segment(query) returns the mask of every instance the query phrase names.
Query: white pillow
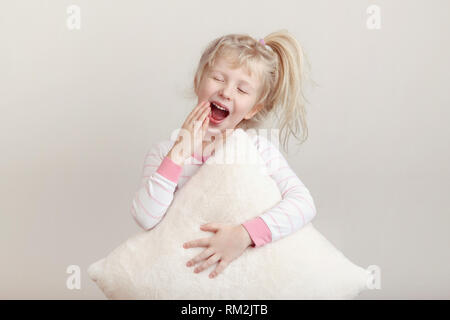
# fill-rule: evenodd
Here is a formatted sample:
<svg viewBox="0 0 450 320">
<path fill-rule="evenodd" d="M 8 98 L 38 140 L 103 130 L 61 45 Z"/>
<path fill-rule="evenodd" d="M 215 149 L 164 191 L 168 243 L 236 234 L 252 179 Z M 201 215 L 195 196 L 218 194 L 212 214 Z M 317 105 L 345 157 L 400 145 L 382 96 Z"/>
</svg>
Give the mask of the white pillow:
<svg viewBox="0 0 450 320">
<path fill-rule="evenodd" d="M 257 248 L 250 247 L 214 279 L 207 277 L 217 264 L 197 274 L 185 265 L 187 261 L 202 252 L 205 248 L 182 248 L 184 242 L 213 235 L 199 229 L 200 225 L 209 222 L 229 222 L 238 224 L 259 215 L 274 206 L 282 199 L 275 181 L 267 174 L 262 160 L 246 132 L 237 128 L 229 138 L 225 148 L 218 148 L 189 181 L 175 193 L 173 201 L 160 223 L 147 232 L 143 231 L 130 238 L 107 256 L 88 267 L 88 273 L 108 298 L 113 299 L 304 299 L 354 299 L 372 279 L 368 271 L 352 263 L 309 223 L 294 233 L 276 241 Z"/>
</svg>

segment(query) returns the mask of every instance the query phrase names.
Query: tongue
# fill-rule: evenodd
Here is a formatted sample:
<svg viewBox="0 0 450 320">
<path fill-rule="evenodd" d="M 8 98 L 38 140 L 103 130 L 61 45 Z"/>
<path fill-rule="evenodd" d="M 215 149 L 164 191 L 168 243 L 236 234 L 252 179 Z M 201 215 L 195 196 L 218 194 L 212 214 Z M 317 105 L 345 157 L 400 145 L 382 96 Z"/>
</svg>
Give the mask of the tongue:
<svg viewBox="0 0 450 320">
<path fill-rule="evenodd" d="M 221 110 L 213 106 L 212 109 L 212 116 L 214 119 L 219 121 L 222 120 L 227 117 L 229 111 Z"/>
</svg>

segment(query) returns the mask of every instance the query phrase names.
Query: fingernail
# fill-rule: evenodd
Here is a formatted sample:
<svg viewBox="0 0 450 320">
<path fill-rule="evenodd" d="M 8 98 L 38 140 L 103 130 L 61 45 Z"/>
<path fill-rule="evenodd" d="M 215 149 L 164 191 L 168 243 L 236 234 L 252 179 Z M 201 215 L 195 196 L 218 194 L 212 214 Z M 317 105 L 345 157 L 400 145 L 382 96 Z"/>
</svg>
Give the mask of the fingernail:
<svg viewBox="0 0 450 320">
<path fill-rule="evenodd" d="M 191 266 L 191 262 L 187 262 L 186 266 L 187 264 L 187 266 Z"/>
</svg>

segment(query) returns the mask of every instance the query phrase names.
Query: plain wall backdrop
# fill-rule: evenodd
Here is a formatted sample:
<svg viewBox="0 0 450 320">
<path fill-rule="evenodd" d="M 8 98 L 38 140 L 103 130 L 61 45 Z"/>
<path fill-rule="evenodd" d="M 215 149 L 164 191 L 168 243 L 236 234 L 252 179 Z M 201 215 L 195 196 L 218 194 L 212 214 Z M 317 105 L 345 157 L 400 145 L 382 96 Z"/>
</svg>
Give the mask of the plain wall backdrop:
<svg viewBox="0 0 450 320">
<path fill-rule="evenodd" d="M 201 53 L 211 40 L 229 33 L 246 33 L 257 39 L 277 30 L 286 29 L 298 39 L 311 62 L 313 78 L 319 85 L 309 91 L 307 111 L 309 139 L 297 149 L 292 139 L 287 160 L 314 198 L 318 210 L 313 225 L 353 262 L 364 268 L 374 264 L 381 268 L 381 290 L 364 291 L 358 299 L 450 299 L 450 292 L 449 139 L 450 3 L 444 0 L 426 1 L 387 0 L 303 1 L 108 1 L 104 0 L 50 1 L 9 0 L 0 2 L 0 248 L 1 254 L 0 299 L 104 299 L 102 292 L 88 277 L 86 268 L 140 230 L 129 213 L 133 197 L 139 186 L 144 156 L 152 144 L 166 138 L 183 123 L 197 101 L 186 97 Z M 81 290 L 66 289 L 66 267 L 79 264 L 81 271 Z M 67 8 L 73 3 L 81 8 L 81 30 L 69 30 Z M 381 29 L 367 28 L 369 5 L 377 5 L 381 11 Z"/>
</svg>

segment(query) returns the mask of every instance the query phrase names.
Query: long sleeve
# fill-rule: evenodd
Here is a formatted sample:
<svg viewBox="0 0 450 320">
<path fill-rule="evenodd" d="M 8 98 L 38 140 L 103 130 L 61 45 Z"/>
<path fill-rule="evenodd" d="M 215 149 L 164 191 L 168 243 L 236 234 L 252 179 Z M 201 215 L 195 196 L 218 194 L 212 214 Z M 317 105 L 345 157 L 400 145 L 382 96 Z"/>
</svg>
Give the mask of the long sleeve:
<svg viewBox="0 0 450 320">
<path fill-rule="evenodd" d="M 278 240 L 298 230 L 312 220 L 316 214 L 316 208 L 312 197 L 309 191 L 288 164 L 286 160 L 280 152 L 272 143 L 262 136 L 257 136 L 256 144 L 261 156 L 266 164 L 268 172 L 278 185 L 282 198 L 278 204 L 257 217 L 249 220 L 242 224 L 248 232 L 254 243 L 252 246 L 259 247 L 271 242 Z"/>
<path fill-rule="evenodd" d="M 168 151 L 167 142 L 164 141 L 153 145 L 145 156 L 142 174 L 142 182 L 140 188 L 136 193 L 132 202 L 131 213 L 134 219 L 144 230 L 148 230 L 152 228 L 160 222 L 167 210 L 173 199 L 175 190 L 177 186 L 183 167 L 173 162 L 167 155 Z"/>
</svg>

